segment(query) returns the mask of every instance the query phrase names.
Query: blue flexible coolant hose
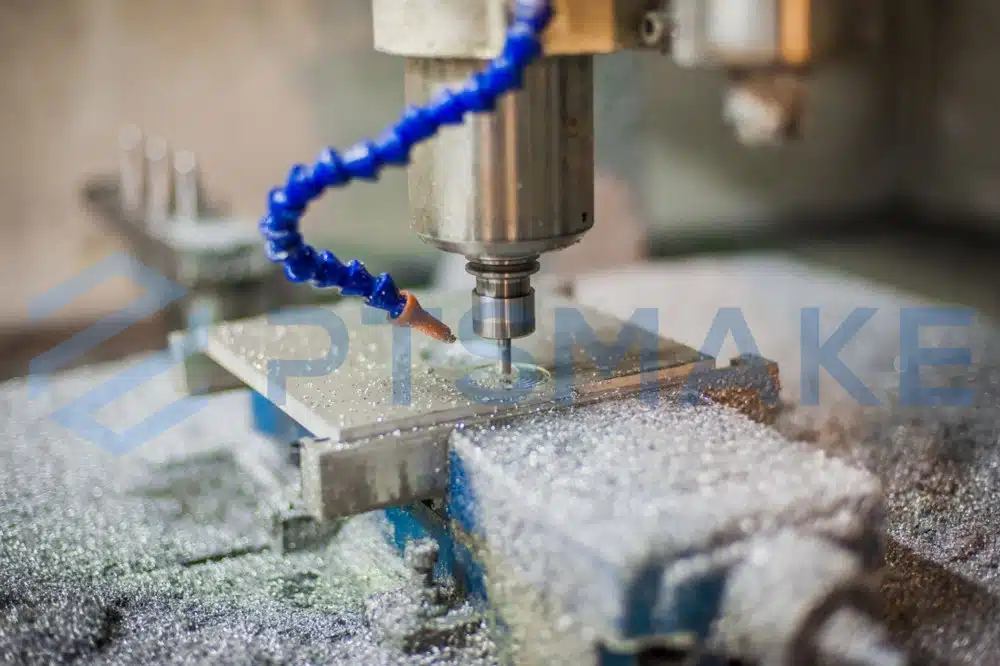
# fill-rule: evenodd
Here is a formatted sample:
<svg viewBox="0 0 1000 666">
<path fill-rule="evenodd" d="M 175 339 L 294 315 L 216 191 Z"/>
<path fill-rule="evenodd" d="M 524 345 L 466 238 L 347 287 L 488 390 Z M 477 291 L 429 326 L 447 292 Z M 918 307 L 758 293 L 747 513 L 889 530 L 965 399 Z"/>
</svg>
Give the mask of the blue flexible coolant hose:
<svg viewBox="0 0 1000 666">
<path fill-rule="evenodd" d="M 374 278 L 357 259 L 344 264 L 330 250 L 318 251 L 305 242 L 299 231 L 299 224 L 309 205 L 331 187 L 342 187 L 355 180 L 376 180 L 384 166 L 407 166 L 412 148 L 433 136 L 444 126 L 461 124 L 468 113 L 492 112 L 500 96 L 521 86 L 524 70 L 542 54 L 541 35 L 552 20 L 551 0 L 520 0 L 516 4 L 501 54 L 459 89 L 443 91 L 424 107 L 407 107 L 399 121 L 374 140 L 363 141 L 341 154 L 327 147 L 312 166 L 297 164 L 291 169 L 285 185 L 270 190 L 268 201 L 268 213 L 259 224 L 270 260 L 283 264 L 285 275 L 293 282 L 310 282 L 318 288 L 339 287 L 342 294 L 363 297 L 368 305 L 385 310 L 393 320 L 403 313 L 407 300 L 386 272 Z"/>
</svg>

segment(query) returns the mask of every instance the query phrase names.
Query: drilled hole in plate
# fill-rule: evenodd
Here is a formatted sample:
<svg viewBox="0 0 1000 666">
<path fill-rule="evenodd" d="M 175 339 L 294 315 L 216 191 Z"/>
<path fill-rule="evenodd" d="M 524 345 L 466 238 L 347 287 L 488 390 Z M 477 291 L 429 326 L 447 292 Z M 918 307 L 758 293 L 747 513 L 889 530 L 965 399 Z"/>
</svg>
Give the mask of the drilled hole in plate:
<svg viewBox="0 0 1000 666">
<path fill-rule="evenodd" d="M 510 377 L 505 377 L 498 362 L 493 363 L 483 364 L 473 369 L 469 375 L 470 384 L 475 387 L 493 391 L 501 389 L 516 391 L 531 391 L 549 382 L 552 375 L 545 369 L 537 365 L 518 363 L 512 364 L 512 372 Z"/>
</svg>

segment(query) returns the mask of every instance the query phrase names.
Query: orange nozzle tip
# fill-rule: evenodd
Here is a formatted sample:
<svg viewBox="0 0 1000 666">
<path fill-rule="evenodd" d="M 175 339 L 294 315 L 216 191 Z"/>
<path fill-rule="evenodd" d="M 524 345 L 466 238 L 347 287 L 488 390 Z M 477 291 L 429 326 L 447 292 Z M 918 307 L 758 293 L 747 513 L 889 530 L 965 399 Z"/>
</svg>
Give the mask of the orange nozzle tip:
<svg viewBox="0 0 1000 666">
<path fill-rule="evenodd" d="M 439 320 L 432 316 L 424 310 L 415 296 L 408 292 L 401 292 L 406 299 L 403 312 L 391 320 L 394 324 L 413 328 L 436 340 L 450 344 L 457 340 L 449 327 Z"/>
</svg>

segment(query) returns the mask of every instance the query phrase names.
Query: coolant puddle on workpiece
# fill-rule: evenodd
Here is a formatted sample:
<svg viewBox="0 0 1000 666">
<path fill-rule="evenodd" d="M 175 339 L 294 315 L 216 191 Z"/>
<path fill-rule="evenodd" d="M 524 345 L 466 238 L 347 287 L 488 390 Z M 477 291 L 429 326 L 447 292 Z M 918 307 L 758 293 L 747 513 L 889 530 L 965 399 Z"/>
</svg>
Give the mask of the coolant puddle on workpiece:
<svg viewBox="0 0 1000 666">
<path fill-rule="evenodd" d="M 499 350 L 486 340 L 482 344 L 454 345 L 428 344 L 420 349 L 420 358 L 428 373 L 436 373 L 455 382 L 466 394 L 470 390 L 488 392 L 507 391 L 524 395 L 546 386 L 551 379 L 551 372 L 533 363 L 513 363 L 511 376 L 505 376 L 501 369 Z"/>
</svg>

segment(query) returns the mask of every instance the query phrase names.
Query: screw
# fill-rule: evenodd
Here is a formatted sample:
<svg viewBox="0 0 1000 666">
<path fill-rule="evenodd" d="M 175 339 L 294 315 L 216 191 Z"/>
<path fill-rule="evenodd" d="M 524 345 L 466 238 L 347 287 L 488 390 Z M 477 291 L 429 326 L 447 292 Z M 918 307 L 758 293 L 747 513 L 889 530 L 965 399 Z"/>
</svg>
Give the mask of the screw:
<svg viewBox="0 0 1000 666">
<path fill-rule="evenodd" d="M 640 23 L 639 34 L 642 44 L 650 48 L 657 48 L 664 52 L 668 50 L 672 39 L 673 23 L 667 11 L 661 9 L 647 12 Z"/>
</svg>

